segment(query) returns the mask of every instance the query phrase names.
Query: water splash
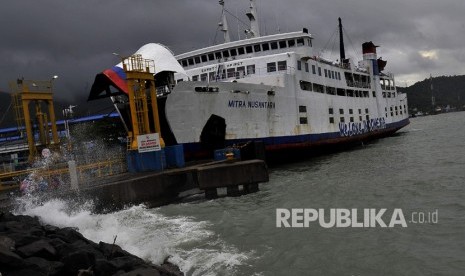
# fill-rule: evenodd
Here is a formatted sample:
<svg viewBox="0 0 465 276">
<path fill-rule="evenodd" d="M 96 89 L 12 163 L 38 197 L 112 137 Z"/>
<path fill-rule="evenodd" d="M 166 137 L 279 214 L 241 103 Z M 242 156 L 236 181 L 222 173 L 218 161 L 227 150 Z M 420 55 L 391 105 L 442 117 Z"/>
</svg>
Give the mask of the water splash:
<svg viewBox="0 0 465 276">
<path fill-rule="evenodd" d="M 75 227 L 87 238 L 95 242 L 101 241 L 112 244 L 116 235 L 116 243 L 127 251 L 153 263 L 160 264 L 167 258 L 172 262 L 179 266 L 186 275 L 216 275 L 223 272 L 232 275 L 238 266 L 242 265 L 253 253 L 243 253 L 232 246 L 228 245 L 215 233 L 209 229 L 211 225 L 205 221 L 197 221 L 192 217 L 180 216 L 168 217 L 161 214 L 161 208 L 153 209 L 148 209 L 143 205 L 136 206 L 120 211 L 108 214 L 92 214 L 93 203 L 89 201 L 77 204 L 59 199 L 53 199 L 43 202 L 33 196 L 23 198 L 21 207 L 16 210 L 17 214 L 36 216 L 44 223 L 62 227 Z"/>
</svg>

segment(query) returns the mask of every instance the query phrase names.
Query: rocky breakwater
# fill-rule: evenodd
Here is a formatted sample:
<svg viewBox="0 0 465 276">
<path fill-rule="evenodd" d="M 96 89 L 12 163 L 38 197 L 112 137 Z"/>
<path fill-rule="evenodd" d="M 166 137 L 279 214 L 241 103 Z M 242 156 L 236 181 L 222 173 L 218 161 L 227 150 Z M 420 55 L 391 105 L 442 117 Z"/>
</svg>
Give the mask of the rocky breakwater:
<svg viewBox="0 0 465 276">
<path fill-rule="evenodd" d="M 179 268 L 166 261 L 160 265 L 151 264 L 121 249 L 118 245 L 101 242 L 95 243 L 83 237 L 79 232 L 72 228 L 59 228 L 54 226 L 41 224 L 37 217 L 33 217 L 0 212 L 0 276 L 17 275 L 110 275 L 166 275 L 174 276 L 183 275 Z"/>
</svg>

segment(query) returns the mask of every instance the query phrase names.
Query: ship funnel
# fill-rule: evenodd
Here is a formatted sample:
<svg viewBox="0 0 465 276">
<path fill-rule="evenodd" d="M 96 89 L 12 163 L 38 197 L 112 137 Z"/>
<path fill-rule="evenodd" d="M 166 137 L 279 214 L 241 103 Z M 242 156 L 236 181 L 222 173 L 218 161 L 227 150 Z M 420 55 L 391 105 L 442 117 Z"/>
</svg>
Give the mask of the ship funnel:
<svg viewBox="0 0 465 276">
<path fill-rule="evenodd" d="M 362 46 L 363 56 L 368 55 L 373 55 L 375 56 L 374 59 L 376 59 L 376 52 L 376 48 L 380 46 L 376 46 L 371 40 L 370 42 L 366 42 L 362 44 Z"/>
</svg>

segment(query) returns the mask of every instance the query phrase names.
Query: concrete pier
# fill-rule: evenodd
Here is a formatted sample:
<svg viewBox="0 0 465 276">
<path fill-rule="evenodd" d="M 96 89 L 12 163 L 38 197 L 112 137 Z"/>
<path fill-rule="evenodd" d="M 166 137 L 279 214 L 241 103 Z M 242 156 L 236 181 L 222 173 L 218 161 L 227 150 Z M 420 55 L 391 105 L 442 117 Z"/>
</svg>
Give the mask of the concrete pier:
<svg viewBox="0 0 465 276">
<path fill-rule="evenodd" d="M 168 170 L 157 173 L 128 173 L 106 179 L 100 184 L 90 187 L 80 189 L 81 195 L 95 199 L 97 209 L 103 209 L 110 210 L 123 208 L 124 206 L 144 203 L 150 207 L 154 207 L 168 204 L 178 199 L 178 195 L 183 192 L 196 189 L 204 190 L 206 198 L 212 199 L 218 197 L 217 188 L 227 188 L 227 196 L 236 196 L 253 192 L 257 192 L 259 183 L 268 182 L 268 170 L 265 162 L 261 160 L 249 160 L 247 161 L 225 162 L 214 162 L 178 169 Z M 238 189 L 241 185 L 242 189 Z"/>
<path fill-rule="evenodd" d="M 130 205 L 135 205 L 143 203 L 150 207 L 165 205 L 180 200 L 179 195 L 191 192 L 198 193 L 205 192 L 205 197 L 209 199 L 218 197 L 217 189 L 223 188 L 227 190 L 227 196 L 237 196 L 249 193 L 257 192 L 259 183 L 269 182 L 267 164 L 261 160 L 250 160 L 246 161 L 219 161 L 193 165 L 184 168 L 170 169 L 160 172 L 127 173 L 95 179 L 90 185 L 75 183 L 71 186 L 52 192 L 43 194 L 48 198 L 52 197 L 78 199 L 93 199 L 97 211 L 110 211 L 120 209 Z M 0 199 L 0 209 L 8 209 L 11 204 L 11 197 L 5 194 Z"/>
<path fill-rule="evenodd" d="M 207 198 L 213 198 L 217 197 L 217 188 L 227 187 L 227 196 L 236 196 L 247 193 L 258 191 L 258 183 L 269 182 L 267 166 L 265 162 L 261 160 L 249 160 L 247 161 L 228 163 L 223 163 L 199 167 L 197 170 L 197 180 L 199 189 L 204 190 Z M 243 186 L 241 191 L 238 186 Z"/>
</svg>

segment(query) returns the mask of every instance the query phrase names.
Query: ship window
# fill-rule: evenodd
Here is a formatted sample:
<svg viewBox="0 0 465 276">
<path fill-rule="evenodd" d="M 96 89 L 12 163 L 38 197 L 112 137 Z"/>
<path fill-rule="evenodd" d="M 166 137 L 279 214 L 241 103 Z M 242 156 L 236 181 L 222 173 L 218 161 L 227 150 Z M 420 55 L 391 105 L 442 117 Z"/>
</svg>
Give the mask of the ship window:
<svg viewBox="0 0 465 276">
<path fill-rule="evenodd" d="M 271 42 L 270 45 L 272 50 L 274 50 L 278 49 L 278 43 L 276 42 Z"/>
<path fill-rule="evenodd" d="M 201 58 L 202 62 L 207 62 L 208 60 L 207 56 L 206 55 L 202 55 Z"/>
<path fill-rule="evenodd" d="M 307 41 L 307 45 L 310 47 L 312 47 L 312 40 L 308 38 Z"/>
<path fill-rule="evenodd" d="M 215 80 L 215 72 L 210 72 L 209 74 L 209 78 L 211 81 Z"/>
<path fill-rule="evenodd" d="M 319 84 L 315 84 L 314 82 L 313 87 L 313 91 L 321 93 L 324 93 L 324 86 Z"/>
<path fill-rule="evenodd" d="M 252 46 L 246 46 L 246 53 L 253 53 L 253 49 Z"/>
<path fill-rule="evenodd" d="M 344 114 L 344 109 L 339 109 L 339 114 Z"/>
<path fill-rule="evenodd" d="M 349 109 L 349 114 L 353 114 L 353 109 Z"/>
<path fill-rule="evenodd" d="M 354 97 L 354 91 L 349 89 L 347 91 L 347 96 L 352 97 Z"/>
<path fill-rule="evenodd" d="M 222 56 L 221 52 L 216 52 L 215 55 L 216 60 L 217 59 L 221 59 L 222 57 Z"/>
<path fill-rule="evenodd" d="M 295 40 L 291 39 L 293 40 L 288 40 L 288 47 L 294 47 L 295 45 Z"/>
<path fill-rule="evenodd" d="M 322 76 L 321 67 L 318 67 L 318 75 L 321 76 Z"/>
<path fill-rule="evenodd" d="M 331 95 L 335 95 L 336 93 L 336 89 L 333 87 L 326 87 L 326 93 Z"/>
<path fill-rule="evenodd" d="M 182 60 L 182 63 L 183 67 L 189 66 L 188 65 L 188 64 L 187 60 L 183 59 L 185 60 Z"/>
<path fill-rule="evenodd" d="M 263 51 L 268 51 L 270 48 L 269 44 L 267 43 L 263 43 L 262 46 Z"/>
<path fill-rule="evenodd" d="M 237 50 L 235 49 L 230 49 L 230 52 L 231 56 L 237 56 Z"/>
<path fill-rule="evenodd" d="M 243 47 L 239 47 L 241 48 L 238 48 L 238 54 L 241 55 L 245 54 L 244 48 Z"/>
<path fill-rule="evenodd" d="M 341 80 L 341 76 L 340 72 L 337 72 L 338 76 L 338 79 Z"/>
<path fill-rule="evenodd" d="M 334 117 L 329 117 L 329 123 L 332 124 L 334 123 Z"/>
<path fill-rule="evenodd" d="M 243 77 L 245 74 L 245 67 L 243 66 L 239 66 L 241 67 L 237 67 L 237 73 L 238 77 Z"/>
<path fill-rule="evenodd" d="M 286 41 L 279 41 L 279 47 L 280 49 L 288 47 L 287 46 Z"/>
<path fill-rule="evenodd" d="M 198 77 L 200 77 L 198 75 L 194 75 L 193 77 L 192 75 L 192 81 L 198 81 Z"/>
<path fill-rule="evenodd" d="M 354 117 L 350 117 L 350 122 L 354 123 L 352 122 L 354 122 Z"/>
<path fill-rule="evenodd" d="M 337 95 L 341 96 L 345 96 L 346 95 L 345 90 L 346 89 L 337 88 Z"/>
<path fill-rule="evenodd" d="M 372 91 L 372 96 L 375 97 L 376 97 L 376 92 L 374 91 Z"/>
<path fill-rule="evenodd" d="M 189 58 L 188 60 L 188 64 L 190 65 L 194 65 L 194 61 L 193 58 Z"/>
<path fill-rule="evenodd" d="M 300 117 L 299 120 L 300 120 L 300 124 L 308 124 L 308 122 L 307 117 Z"/>
<path fill-rule="evenodd" d="M 301 80 L 300 82 L 300 86 L 302 90 L 311 91 L 312 91 L 312 86 L 311 82 L 303 81 Z"/>
<path fill-rule="evenodd" d="M 202 81 L 206 81 L 207 79 L 207 74 L 205 73 L 200 75 L 200 80 Z"/>
<path fill-rule="evenodd" d="M 250 74 L 255 74 L 255 65 L 248 65 L 247 68 L 247 72 L 248 76 Z"/>
<path fill-rule="evenodd" d="M 324 74 L 326 78 L 327 76 L 327 69 L 324 69 Z"/>
<path fill-rule="evenodd" d="M 274 62 L 270 63 L 267 63 L 267 72 L 275 72 L 276 70 L 276 63 Z"/>
<path fill-rule="evenodd" d="M 227 77 L 230 78 L 235 77 L 235 68 L 231 68 L 227 69 Z"/>
<path fill-rule="evenodd" d="M 302 69 L 301 62 L 299 59 L 297 62 L 297 69 L 300 70 Z"/>
<path fill-rule="evenodd" d="M 333 79 L 337 78 L 335 76 L 335 72 L 333 71 L 331 71 L 332 79 Z"/>
<path fill-rule="evenodd" d="M 344 117 L 340 117 L 340 122 L 343 123 L 345 122 L 345 118 Z"/>
<path fill-rule="evenodd" d="M 211 61 L 215 60 L 214 54 L 213 53 L 209 53 L 208 56 L 209 61 Z"/>
<path fill-rule="evenodd" d="M 334 114 L 334 112 L 333 108 L 329 108 L 328 112 L 329 110 L 329 114 Z"/>
<path fill-rule="evenodd" d="M 200 58 L 201 57 L 197 56 L 193 59 L 195 59 L 195 63 L 198 64 L 200 63 Z"/>
<path fill-rule="evenodd" d="M 306 61 L 305 63 L 305 71 L 308 72 L 309 72 L 309 65 Z"/>
<path fill-rule="evenodd" d="M 279 71 L 283 71 L 287 70 L 287 62 L 285 61 L 278 61 L 278 69 Z"/>
<path fill-rule="evenodd" d="M 299 106 L 299 112 L 302 113 L 307 112 L 306 106 Z"/>
<path fill-rule="evenodd" d="M 254 51 L 256 52 L 260 52 L 261 51 L 261 47 L 260 44 L 256 44 L 255 46 L 254 44 Z"/>
<path fill-rule="evenodd" d="M 224 50 L 223 53 L 223 57 L 227 58 L 228 56 L 229 58 L 229 51 L 228 50 Z"/>
<path fill-rule="evenodd" d="M 315 74 L 316 74 L 316 66 L 314 65 L 312 65 L 312 73 Z"/>
<path fill-rule="evenodd" d="M 302 38 L 298 38 L 297 41 L 297 46 L 304 46 L 304 39 Z"/>
</svg>

